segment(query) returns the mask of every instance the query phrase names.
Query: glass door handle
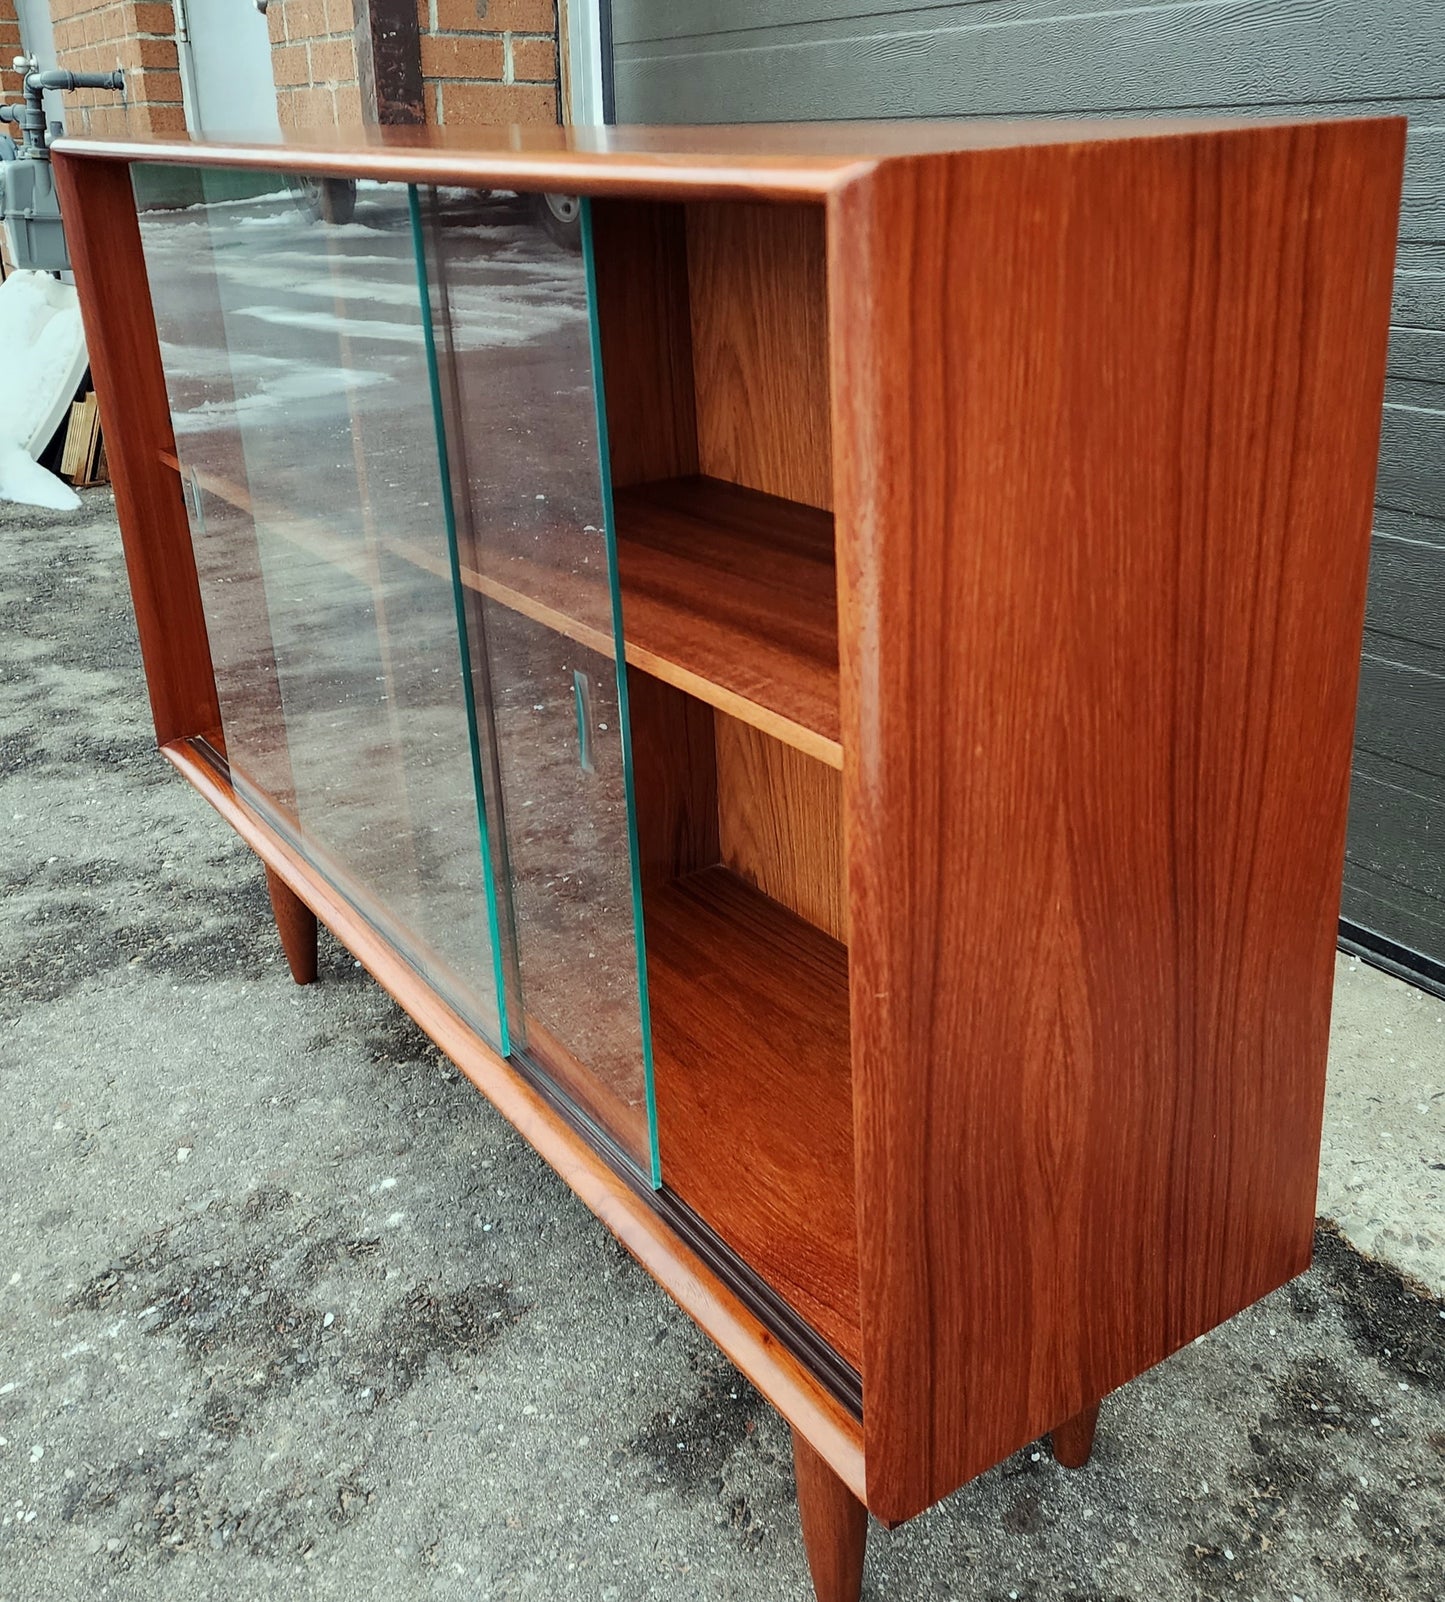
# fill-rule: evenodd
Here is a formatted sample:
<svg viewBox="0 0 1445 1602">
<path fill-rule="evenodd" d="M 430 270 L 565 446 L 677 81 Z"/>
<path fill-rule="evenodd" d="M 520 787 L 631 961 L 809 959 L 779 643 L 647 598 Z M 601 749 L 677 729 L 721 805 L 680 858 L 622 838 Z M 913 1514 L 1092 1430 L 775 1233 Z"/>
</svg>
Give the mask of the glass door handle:
<svg viewBox="0 0 1445 1602">
<path fill-rule="evenodd" d="M 577 726 L 579 763 L 583 771 L 590 773 L 595 771 L 592 752 L 591 727 L 591 687 L 589 675 L 580 670 L 574 670 L 573 675 L 574 706 Z"/>
<path fill-rule="evenodd" d="M 201 536 L 205 535 L 205 521 L 202 492 L 196 467 L 191 467 L 185 480 L 190 492 L 189 498 L 192 504 L 196 534 Z"/>
</svg>

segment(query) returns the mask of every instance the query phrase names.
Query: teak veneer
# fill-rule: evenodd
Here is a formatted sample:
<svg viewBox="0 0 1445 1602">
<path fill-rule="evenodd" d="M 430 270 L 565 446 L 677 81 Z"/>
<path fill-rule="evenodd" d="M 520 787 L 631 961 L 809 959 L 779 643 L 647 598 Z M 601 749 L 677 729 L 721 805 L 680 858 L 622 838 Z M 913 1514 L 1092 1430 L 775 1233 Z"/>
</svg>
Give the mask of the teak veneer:
<svg viewBox="0 0 1445 1602">
<path fill-rule="evenodd" d="M 789 1421 L 808 1559 L 820 1602 L 858 1602 L 869 1512 L 894 1525 L 1046 1432 L 1061 1466 L 1086 1462 L 1103 1396 L 1296 1274 L 1309 1263 L 1337 910 L 1404 131 L 1401 120 L 1200 121 L 578 130 L 387 130 L 207 144 L 170 137 L 59 141 L 55 157 L 163 753 L 261 856 L 292 976 L 314 978 L 316 918 L 327 924 Z M 384 180 L 406 212 L 421 337 L 393 362 L 387 423 L 359 385 L 328 418 L 338 461 L 317 495 L 305 461 L 248 472 L 234 386 L 172 429 L 194 397 L 148 315 L 147 244 L 130 178 L 158 163 Z M 537 257 L 537 279 L 569 283 L 570 311 L 513 343 L 463 338 L 470 244 L 431 186 L 582 194 L 585 258 Z M 348 261 L 327 256 L 339 328 L 331 370 L 364 373 L 376 356 L 346 317 Z M 203 253 L 191 299 L 230 350 L 222 253 Z M 399 455 L 440 483 L 442 512 L 386 477 Z M 493 958 L 458 971 L 458 926 Z M 231 418 L 208 457 L 197 419 Z M 388 424 L 423 420 L 398 454 Z"/>
</svg>

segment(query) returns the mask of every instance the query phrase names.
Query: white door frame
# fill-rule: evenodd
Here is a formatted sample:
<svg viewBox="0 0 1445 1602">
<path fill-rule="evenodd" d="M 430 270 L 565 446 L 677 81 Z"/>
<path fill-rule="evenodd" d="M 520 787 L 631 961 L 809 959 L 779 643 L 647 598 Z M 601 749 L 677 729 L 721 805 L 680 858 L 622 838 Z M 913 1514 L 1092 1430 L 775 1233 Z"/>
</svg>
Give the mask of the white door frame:
<svg viewBox="0 0 1445 1602">
<path fill-rule="evenodd" d="M 601 124 L 604 120 L 601 0 L 560 0 L 559 11 L 561 54 L 565 55 L 563 85 L 563 117 L 568 124 Z"/>
</svg>

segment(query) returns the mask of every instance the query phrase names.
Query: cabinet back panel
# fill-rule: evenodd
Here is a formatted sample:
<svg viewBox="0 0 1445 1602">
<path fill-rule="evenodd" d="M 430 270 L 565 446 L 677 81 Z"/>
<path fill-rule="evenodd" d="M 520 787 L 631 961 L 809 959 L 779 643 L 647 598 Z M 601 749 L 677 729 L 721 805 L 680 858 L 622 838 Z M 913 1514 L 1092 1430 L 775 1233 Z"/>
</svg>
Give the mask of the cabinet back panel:
<svg viewBox="0 0 1445 1602">
<path fill-rule="evenodd" d="M 719 842 L 722 862 L 756 888 L 844 944 L 847 940 L 847 911 L 841 811 L 841 773 L 725 713 L 715 715 Z"/>
<path fill-rule="evenodd" d="M 686 206 L 687 276 L 689 287 L 699 470 L 704 474 L 828 510 L 833 505 L 829 410 L 824 212 L 813 206 L 699 202 Z"/>
<path fill-rule="evenodd" d="M 719 863 L 718 772 L 714 749 L 713 708 L 649 673 L 633 670 L 628 677 L 636 823 L 640 869 L 644 890 Z"/>
<path fill-rule="evenodd" d="M 591 204 L 596 293 L 613 483 L 618 487 L 693 474 L 699 471 L 693 381 L 684 208 L 682 204 L 597 198 Z"/>
</svg>

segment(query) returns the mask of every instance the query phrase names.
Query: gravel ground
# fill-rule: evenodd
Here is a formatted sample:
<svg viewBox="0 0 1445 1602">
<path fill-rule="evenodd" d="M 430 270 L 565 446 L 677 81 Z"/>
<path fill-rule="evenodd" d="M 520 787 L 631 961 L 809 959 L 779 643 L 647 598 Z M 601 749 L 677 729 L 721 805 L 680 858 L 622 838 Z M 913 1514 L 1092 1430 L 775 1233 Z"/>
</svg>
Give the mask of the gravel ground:
<svg viewBox="0 0 1445 1602">
<path fill-rule="evenodd" d="M 323 935 L 321 983 L 303 992 L 289 984 L 270 923 L 259 865 L 153 751 L 110 496 L 93 491 L 68 519 L 0 506 L 0 1141 L 0 1597 L 7 1599 L 522 1599 L 805 1598 L 785 1427 L 344 953 Z M 1129 1386 L 1105 1405 L 1093 1464 L 1071 1474 L 1029 1448 L 905 1528 L 870 1540 L 869 1597 L 1097 1602 L 1112 1598 L 1420 1602 L 1445 1596 L 1445 1275 L 1445 1004 L 1341 959 L 1317 1258 L 1311 1273 Z"/>
</svg>

